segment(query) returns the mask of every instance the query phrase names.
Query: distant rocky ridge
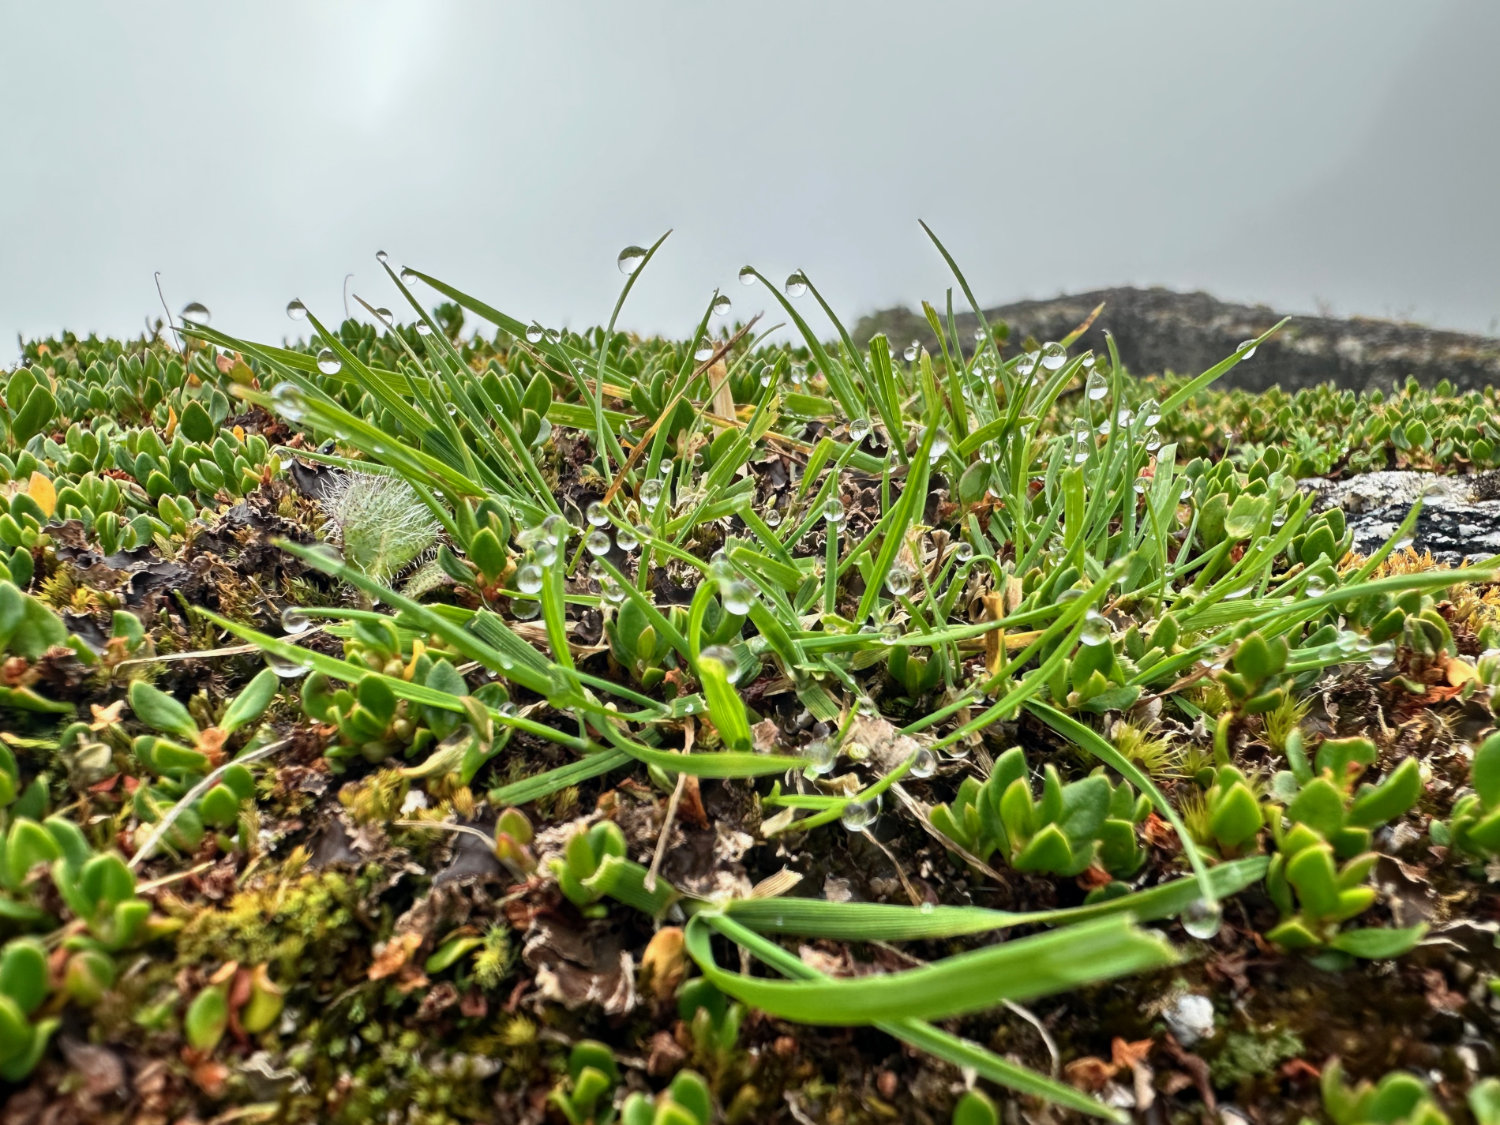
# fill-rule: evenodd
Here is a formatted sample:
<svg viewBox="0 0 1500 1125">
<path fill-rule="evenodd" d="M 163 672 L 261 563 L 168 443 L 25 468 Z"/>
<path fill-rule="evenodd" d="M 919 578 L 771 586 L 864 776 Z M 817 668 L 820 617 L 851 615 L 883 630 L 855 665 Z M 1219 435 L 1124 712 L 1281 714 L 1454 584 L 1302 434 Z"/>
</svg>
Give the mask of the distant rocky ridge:
<svg viewBox="0 0 1500 1125">
<path fill-rule="evenodd" d="M 1219 385 L 1259 391 L 1278 384 L 1289 391 L 1327 381 L 1352 390 L 1391 388 L 1411 375 L 1429 386 L 1445 378 L 1460 391 L 1500 383 L 1500 339 L 1438 330 L 1416 325 L 1375 319 L 1296 316 L 1280 333 L 1225 377 Z M 1195 374 L 1220 361 L 1246 339 L 1256 337 L 1282 318 L 1269 307 L 1228 304 L 1202 292 L 1178 293 L 1162 288 L 1119 287 L 1043 300 L 1021 301 L 984 312 L 992 327 L 1003 322 L 1011 327 L 1011 340 L 1060 340 L 1084 321 L 1101 302 L 1106 307 L 1076 346 L 1105 354 L 1104 330 L 1113 333 L 1123 362 L 1132 372 Z M 856 326 L 855 339 L 862 342 L 883 331 L 897 348 L 914 339 L 935 346 L 931 331 L 922 314 L 900 307 L 865 316 Z M 955 316 L 965 347 L 971 347 L 976 320 L 971 312 Z"/>
</svg>

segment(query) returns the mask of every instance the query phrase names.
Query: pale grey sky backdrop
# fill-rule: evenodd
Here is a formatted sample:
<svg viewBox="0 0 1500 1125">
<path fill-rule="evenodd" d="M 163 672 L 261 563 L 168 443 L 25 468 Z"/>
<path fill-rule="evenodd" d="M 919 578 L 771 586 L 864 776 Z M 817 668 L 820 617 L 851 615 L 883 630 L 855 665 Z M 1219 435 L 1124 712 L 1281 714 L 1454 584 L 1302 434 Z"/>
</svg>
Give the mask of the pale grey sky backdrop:
<svg viewBox="0 0 1500 1125">
<path fill-rule="evenodd" d="M 686 334 L 715 285 L 745 314 L 766 307 L 767 295 L 734 281 L 745 261 L 778 278 L 802 266 L 843 314 L 940 297 L 949 278 L 915 222 L 926 218 L 954 251 L 986 304 L 1124 282 L 1199 289 L 1294 310 L 1408 316 L 1462 329 L 1495 331 L 1500 310 L 1500 4 L 1493 0 L 1179 0 L 944 3 L 922 0 L 573 3 L 46 3 L 0 0 L 0 361 L 14 356 L 14 337 L 70 329 L 130 333 L 159 310 L 151 274 L 160 269 L 172 310 L 201 299 L 226 331 L 277 340 L 293 329 L 281 311 L 292 295 L 336 318 L 344 273 L 378 303 L 392 298 L 371 256 L 380 247 L 521 317 L 580 326 L 605 318 L 618 291 L 617 250 L 676 228 L 624 311 L 627 327 Z"/>
</svg>

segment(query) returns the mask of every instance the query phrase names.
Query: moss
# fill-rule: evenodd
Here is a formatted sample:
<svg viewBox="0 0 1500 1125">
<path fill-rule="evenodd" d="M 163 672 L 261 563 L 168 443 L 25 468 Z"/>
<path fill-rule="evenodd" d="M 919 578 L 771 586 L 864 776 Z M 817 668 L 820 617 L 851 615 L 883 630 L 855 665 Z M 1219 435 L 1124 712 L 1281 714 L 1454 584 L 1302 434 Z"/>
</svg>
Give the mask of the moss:
<svg viewBox="0 0 1500 1125">
<path fill-rule="evenodd" d="M 1229 1032 L 1225 1037 L 1222 1047 L 1210 1062 L 1210 1073 L 1216 1088 L 1237 1088 L 1244 1084 L 1271 1076 L 1278 1064 L 1302 1054 L 1305 1045 L 1295 1032 L 1282 1028 L 1265 1030 L 1253 1029 Z"/>
<path fill-rule="evenodd" d="M 337 871 L 312 872 L 287 883 L 268 876 L 257 887 L 238 892 L 223 910 L 196 910 L 190 915 L 178 939 L 178 964 L 236 961 L 248 965 L 275 965 L 280 979 L 295 981 L 339 976 L 347 966 L 345 955 L 350 949 L 367 947 L 367 936 L 357 922 L 355 910 L 360 896 L 355 880 Z"/>
</svg>

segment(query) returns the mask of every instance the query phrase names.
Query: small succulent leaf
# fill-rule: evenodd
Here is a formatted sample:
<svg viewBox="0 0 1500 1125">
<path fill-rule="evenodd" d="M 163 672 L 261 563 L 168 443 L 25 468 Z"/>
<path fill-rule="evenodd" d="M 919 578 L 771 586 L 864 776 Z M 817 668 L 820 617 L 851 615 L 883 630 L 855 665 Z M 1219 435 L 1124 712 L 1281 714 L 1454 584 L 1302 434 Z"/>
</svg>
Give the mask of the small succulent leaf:
<svg viewBox="0 0 1500 1125">
<path fill-rule="evenodd" d="M 154 730 L 175 735 L 191 743 L 196 743 L 200 733 L 198 727 L 185 706 L 159 689 L 143 681 L 138 680 L 131 684 L 128 694 L 131 708 L 139 719 Z"/>
<path fill-rule="evenodd" d="M 257 720 L 264 714 L 279 689 L 280 679 L 274 670 L 267 668 L 258 673 L 235 698 L 227 709 L 220 726 L 226 734 L 232 734 L 244 726 Z"/>
<path fill-rule="evenodd" d="M 1398 957 L 1410 951 L 1420 941 L 1426 930 L 1425 924 L 1402 929 L 1369 927 L 1344 930 L 1333 937 L 1329 943 L 1331 947 L 1359 958 L 1372 960 Z"/>
<path fill-rule="evenodd" d="M 46 951 L 38 939 L 22 937 L 10 940 L 0 952 L 0 995 L 8 997 L 16 1004 L 24 1016 L 30 1016 L 47 997 L 49 974 Z"/>
<path fill-rule="evenodd" d="M 1496 732 L 1485 739 L 1475 751 L 1471 766 L 1471 782 L 1485 809 L 1490 810 L 1500 806 L 1500 732 Z"/>
<path fill-rule="evenodd" d="M 1344 800 L 1342 791 L 1328 778 L 1319 776 L 1309 781 L 1286 808 L 1286 815 L 1293 821 L 1312 829 L 1325 837 L 1332 835 L 1344 824 Z"/>
<path fill-rule="evenodd" d="M 1295 889 L 1305 910 L 1315 917 L 1328 917 L 1338 912 L 1340 902 L 1331 847 L 1324 845 L 1304 849 L 1288 859 L 1286 865 L 1286 879 Z"/>
</svg>

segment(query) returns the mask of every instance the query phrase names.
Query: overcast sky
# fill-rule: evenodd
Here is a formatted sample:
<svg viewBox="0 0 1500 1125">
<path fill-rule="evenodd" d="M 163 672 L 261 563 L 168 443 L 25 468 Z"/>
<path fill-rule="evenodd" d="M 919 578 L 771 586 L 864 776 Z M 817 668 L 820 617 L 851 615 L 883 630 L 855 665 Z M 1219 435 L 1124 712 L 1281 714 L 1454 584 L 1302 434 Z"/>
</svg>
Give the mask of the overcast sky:
<svg viewBox="0 0 1500 1125">
<path fill-rule="evenodd" d="M 380 247 L 524 319 L 579 326 L 607 318 L 620 283 L 616 252 L 676 228 L 630 299 L 621 322 L 636 329 L 688 333 L 716 285 L 747 315 L 768 299 L 734 280 L 746 261 L 777 278 L 800 266 L 848 319 L 880 306 L 941 298 L 949 278 L 916 222 L 932 223 L 987 304 L 1126 282 L 1198 289 L 1293 310 L 1404 316 L 1477 332 L 1500 328 L 1500 4 L 1492 0 L 1258 0 L 1252 3 L 1055 0 L 1049 3 L 815 2 L 441 3 L 0 3 L 0 338 L 0 363 L 14 357 L 14 337 L 70 329 L 130 333 L 159 310 L 152 274 L 159 269 L 174 314 L 191 299 L 207 303 L 218 328 L 275 340 L 292 330 L 282 311 L 291 296 L 336 319 L 344 275 L 377 304 L 393 298 L 372 257 Z"/>
</svg>

